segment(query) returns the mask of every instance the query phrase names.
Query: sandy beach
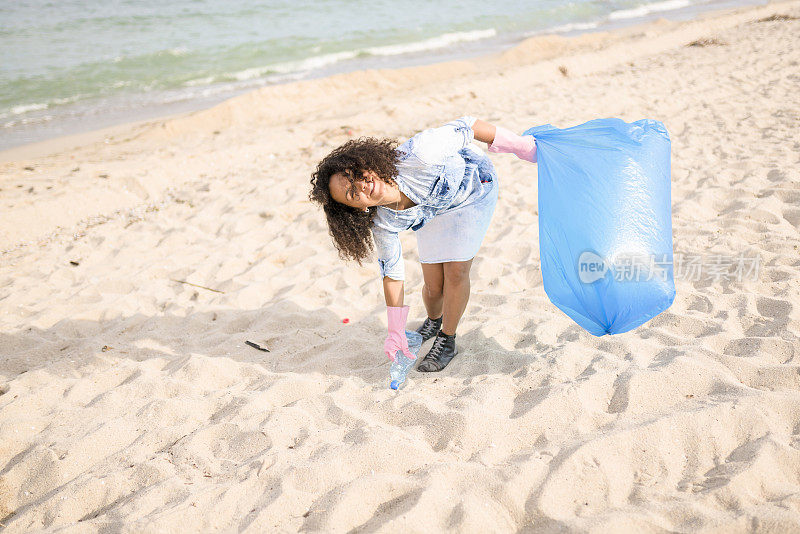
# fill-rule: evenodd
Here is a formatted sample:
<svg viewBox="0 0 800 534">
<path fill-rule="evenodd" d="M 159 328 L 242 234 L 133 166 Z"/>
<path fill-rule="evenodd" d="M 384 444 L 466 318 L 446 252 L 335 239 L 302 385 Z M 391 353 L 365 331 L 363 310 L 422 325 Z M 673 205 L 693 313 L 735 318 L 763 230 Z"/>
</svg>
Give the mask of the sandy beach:
<svg viewBox="0 0 800 534">
<path fill-rule="evenodd" d="M 383 531 L 534 532 L 800 532 L 800 0 L 705 14 L 693 21 L 655 23 L 572 38 L 537 36 L 502 54 L 400 70 L 364 71 L 260 89 L 198 112 L 0 152 L 0 530 L 7 532 Z M 443 373 L 413 373 L 404 391 L 387 390 L 388 363 L 381 350 L 387 327 L 382 289 L 374 261 L 360 266 L 338 260 L 322 215 L 307 199 L 310 174 L 319 159 L 354 135 L 404 138 L 466 114 L 518 131 L 547 122 L 562 128 L 603 117 L 660 119 L 671 134 L 675 257 L 758 257 L 758 272 L 741 278 L 679 275 L 675 302 L 668 311 L 628 334 L 597 338 L 588 334 L 550 303 L 543 289 L 539 261 L 536 166 L 507 155 L 491 154 L 502 183 L 497 212 L 472 270 L 472 295 L 458 330 L 459 355 Z M 414 235 L 402 234 L 411 329 L 425 318 Z"/>
</svg>

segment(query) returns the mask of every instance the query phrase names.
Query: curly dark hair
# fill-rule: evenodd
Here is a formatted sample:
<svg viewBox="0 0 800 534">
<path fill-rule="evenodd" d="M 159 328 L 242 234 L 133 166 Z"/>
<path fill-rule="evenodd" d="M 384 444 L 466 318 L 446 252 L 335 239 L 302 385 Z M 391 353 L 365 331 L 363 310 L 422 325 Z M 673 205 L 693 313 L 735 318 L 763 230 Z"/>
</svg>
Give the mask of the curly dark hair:
<svg viewBox="0 0 800 534">
<path fill-rule="evenodd" d="M 369 212 L 337 202 L 332 198 L 329 185 L 331 177 L 339 171 L 348 177 L 351 184 L 361 179 L 364 171 L 374 171 L 381 180 L 390 185 L 396 186 L 395 178 L 398 172 L 396 165 L 398 155 L 396 151 L 397 142 L 387 138 L 382 139 L 363 137 L 348 141 L 334 150 L 318 163 L 317 167 L 311 178 L 312 188 L 308 198 L 320 204 L 324 211 L 331 236 L 341 258 L 345 260 L 354 260 L 361 264 L 369 255 L 374 248 L 371 231 L 372 221 L 376 212 L 376 207 L 369 207 Z"/>
</svg>

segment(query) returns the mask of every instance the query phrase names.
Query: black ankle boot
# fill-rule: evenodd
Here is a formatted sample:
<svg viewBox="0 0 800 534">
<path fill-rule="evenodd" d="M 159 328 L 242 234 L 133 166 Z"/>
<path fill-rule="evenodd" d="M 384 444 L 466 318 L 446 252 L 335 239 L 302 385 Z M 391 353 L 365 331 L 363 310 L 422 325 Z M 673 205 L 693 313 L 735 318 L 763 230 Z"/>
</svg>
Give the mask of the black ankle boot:
<svg viewBox="0 0 800 534">
<path fill-rule="evenodd" d="M 425 322 L 415 331 L 422 336 L 423 342 L 437 335 L 441 327 L 442 321 L 442 317 L 435 319 L 426 318 Z"/>
<path fill-rule="evenodd" d="M 443 370 L 458 353 L 455 343 L 455 334 L 449 336 L 439 332 L 431 349 L 416 369 L 422 372 L 437 372 Z"/>
</svg>

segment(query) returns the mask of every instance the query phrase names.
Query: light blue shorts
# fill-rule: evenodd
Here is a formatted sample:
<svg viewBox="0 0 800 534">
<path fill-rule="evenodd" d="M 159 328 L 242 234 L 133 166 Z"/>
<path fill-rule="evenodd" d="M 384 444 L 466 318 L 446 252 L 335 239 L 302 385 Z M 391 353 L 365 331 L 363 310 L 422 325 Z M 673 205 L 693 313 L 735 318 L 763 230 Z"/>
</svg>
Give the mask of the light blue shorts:
<svg viewBox="0 0 800 534">
<path fill-rule="evenodd" d="M 470 260 L 476 256 L 490 224 L 498 198 L 499 188 L 499 181 L 495 173 L 491 182 L 480 183 L 480 189 L 474 191 L 466 200 L 455 207 L 438 214 L 427 222 L 419 229 L 415 231 L 418 245 L 418 252 L 420 263 L 439 263 Z"/>
</svg>

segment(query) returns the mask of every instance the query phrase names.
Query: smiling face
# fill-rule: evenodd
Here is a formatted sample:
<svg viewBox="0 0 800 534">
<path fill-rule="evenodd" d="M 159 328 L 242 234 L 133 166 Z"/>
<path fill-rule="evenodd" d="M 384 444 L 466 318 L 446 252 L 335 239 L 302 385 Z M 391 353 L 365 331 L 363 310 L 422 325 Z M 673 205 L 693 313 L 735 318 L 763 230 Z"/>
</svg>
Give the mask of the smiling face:
<svg viewBox="0 0 800 534">
<path fill-rule="evenodd" d="M 332 151 L 320 161 L 311 176 L 311 188 L 309 199 L 320 206 L 324 213 L 330 235 L 341 258 L 361 262 L 371 257 L 374 249 L 373 230 L 373 220 L 378 211 L 374 206 L 385 205 L 398 210 L 404 199 L 395 178 L 399 175 L 397 167 L 398 156 L 396 140 L 385 138 L 362 137 L 357 139 L 351 139 Z"/>
<path fill-rule="evenodd" d="M 362 178 L 356 180 L 351 183 L 347 175 L 341 172 L 337 172 L 331 176 L 329 185 L 332 198 L 337 202 L 362 210 L 369 207 L 388 204 L 397 201 L 393 190 L 387 183 L 380 179 L 374 171 L 364 171 Z"/>
</svg>

